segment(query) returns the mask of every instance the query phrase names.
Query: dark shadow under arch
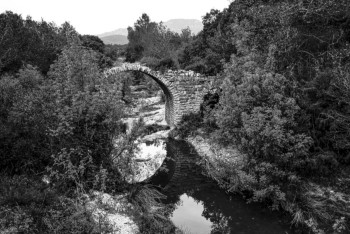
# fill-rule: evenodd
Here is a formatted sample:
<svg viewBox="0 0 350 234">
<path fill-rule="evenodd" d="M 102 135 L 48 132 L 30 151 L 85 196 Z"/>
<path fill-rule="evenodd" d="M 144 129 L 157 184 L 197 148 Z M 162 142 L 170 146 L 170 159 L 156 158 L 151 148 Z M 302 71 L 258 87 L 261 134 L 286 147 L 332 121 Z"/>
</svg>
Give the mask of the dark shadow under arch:
<svg viewBox="0 0 350 234">
<path fill-rule="evenodd" d="M 170 89 L 166 86 L 166 84 L 158 78 L 146 72 L 137 70 L 127 70 L 125 71 L 120 71 L 123 72 L 139 72 L 146 75 L 148 77 L 149 77 L 155 81 L 159 86 L 163 92 L 165 96 L 165 118 L 166 122 L 170 127 L 174 127 L 174 98 L 173 94 Z"/>
</svg>

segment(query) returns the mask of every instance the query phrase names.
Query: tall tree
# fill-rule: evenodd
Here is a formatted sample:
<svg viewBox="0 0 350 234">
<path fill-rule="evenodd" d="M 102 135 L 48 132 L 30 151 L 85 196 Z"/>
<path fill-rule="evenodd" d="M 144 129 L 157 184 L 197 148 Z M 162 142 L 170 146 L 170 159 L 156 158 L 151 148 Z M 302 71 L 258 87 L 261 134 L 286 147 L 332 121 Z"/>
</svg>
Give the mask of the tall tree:
<svg viewBox="0 0 350 234">
<path fill-rule="evenodd" d="M 0 15 L 0 74 L 7 72 L 10 73 L 15 73 L 23 66 L 27 64 L 33 65 L 39 68 L 39 71 L 45 74 L 47 73 L 51 65 L 57 57 L 66 43 L 66 39 L 59 33 L 59 29 L 54 24 L 43 21 L 39 22 L 34 21 L 29 17 L 24 21 L 20 15 L 10 12 L 1 13 Z"/>
</svg>

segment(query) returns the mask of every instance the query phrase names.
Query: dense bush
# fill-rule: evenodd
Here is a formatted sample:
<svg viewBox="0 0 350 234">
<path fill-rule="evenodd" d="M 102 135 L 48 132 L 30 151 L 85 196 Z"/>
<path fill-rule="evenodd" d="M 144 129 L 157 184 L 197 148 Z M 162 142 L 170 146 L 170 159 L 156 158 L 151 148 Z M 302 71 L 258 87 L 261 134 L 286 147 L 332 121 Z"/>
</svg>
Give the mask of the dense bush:
<svg viewBox="0 0 350 234">
<path fill-rule="evenodd" d="M 106 77 L 101 70 L 111 65 L 111 61 L 105 54 L 118 58 L 122 53 L 122 48 L 111 48 L 107 51 L 101 40 L 94 36 L 80 35 L 67 22 L 59 28 L 45 22 L 38 23 L 30 19 L 24 20 L 18 15 L 8 12 L 0 15 L 0 29 L 4 36 L 0 44 L 0 76 L 0 163 L 2 178 L 0 189 L 0 232 L 17 233 L 105 233 L 109 231 L 109 225 L 102 220 L 98 224 L 92 216 L 91 211 L 86 209 L 83 198 L 93 190 L 103 191 L 111 193 L 124 192 L 134 187 L 126 184 L 122 169 L 130 169 L 130 162 L 137 148 L 137 139 L 144 130 L 141 122 L 129 133 L 125 133 L 125 126 L 120 121 L 124 114 L 124 104 L 131 100 L 130 83 L 138 79 L 131 74 Z M 161 229 L 161 220 L 155 213 L 148 219 L 141 215 L 145 227 L 154 221 L 160 221 L 154 228 Z M 150 91 L 154 91 L 156 83 L 152 82 Z M 42 28 L 46 25 L 51 27 L 46 31 Z M 40 58 L 42 51 L 44 61 Z M 51 49 L 45 47 L 46 42 Z"/>
<path fill-rule="evenodd" d="M 184 138 L 196 133 L 196 130 L 201 126 L 202 120 L 200 113 L 192 113 L 182 117 L 182 119 L 179 125 L 176 129 L 176 131 L 174 135 L 178 135 L 179 137 Z"/>
<path fill-rule="evenodd" d="M 58 59 L 51 68 L 46 80 L 34 67 L 28 66 L 20 70 L 17 77 L 2 77 L 1 82 L 1 96 L 3 112 L 1 126 L 5 130 L 1 132 L 1 155 L 3 168 L 18 171 L 37 171 L 42 172 L 51 160 L 50 155 L 58 153 L 62 148 L 73 149 L 81 149 L 86 155 L 88 151 L 93 155 L 96 165 L 99 165 L 112 149 L 112 139 L 118 129 L 117 120 L 122 116 L 122 109 L 117 104 L 121 102 L 116 94 L 117 84 L 113 87 L 107 83 L 99 72 L 97 56 L 93 51 L 88 50 L 81 46 L 73 44 L 64 50 Z"/>
<path fill-rule="evenodd" d="M 12 12 L 0 13 L 0 33 L 3 37 L 0 43 L 0 75 L 6 73 L 15 74 L 20 69 L 28 64 L 37 67 L 38 71 L 45 75 L 50 69 L 51 64 L 57 59 L 60 53 L 69 42 L 69 34 L 75 30 L 69 23 L 65 23 L 58 27 L 53 23 L 49 23 L 44 21 L 38 22 L 33 20 L 29 17 L 24 19 L 19 15 Z M 97 54 L 99 67 L 102 69 L 113 65 L 113 60 L 117 59 L 111 49 L 107 50 L 104 44 L 98 37 L 90 35 L 79 35 L 79 39 L 84 47 L 94 50 Z"/>
<path fill-rule="evenodd" d="M 59 53 L 66 44 L 66 38 L 64 34 L 67 28 L 68 24 L 62 25 L 61 29 L 57 27 L 52 23 L 48 23 L 44 21 L 38 22 L 34 21 L 29 17 L 24 20 L 21 16 L 11 12 L 6 12 L 1 14 L 0 15 L 0 33 L 3 37 L 0 43 L 0 74 L 17 72 L 23 65 L 30 64 L 37 67 L 39 71 L 45 74 L 47 73 L 51 65 L 57 57 Z"/>
<path fill-rule="evenodd" d="M 66 183 L 77 183 L 77 179 L 88 183 L 91 189 L 92 182 L 89 178 L 94 178 L 96 173 L 98 174 L 101 166 L 111 168 L 111 161 L 110 154 L 113 148 L 113 140 L 117 135 L 121 133 L 121 125 L 117 123 L 123 113 L 123 109 L 121 101 L 118 94 L 118 83 L 111 85 L 99 72 L 96 57 L 94 53 L 74 44 L 72 46 L 64 50 L 62 54 L 57 61 L 52 67 L 49 73 L 49 78 L 54 80 L 53 85 L 55 88 L 55 100 L 56 104 L 53 116 L 57 121 L 49 130 L 49 135 L 52 143 L 51 147 L 55 164 L 53 169 L 58 171 L 53 174 L 62 176 L 63 175 L 69 176 L 65 170 L 68 163 L 76 167 L 77 171 L 68 173 L 78 173 L 76 177 L 61 179 Z M 117 184 L 119 178 L 113 178 Z"/>
<path fill-rule="evenodd" d="M 257 68 L 249 68 L 252 72 L 245 72 L 238 84 L 233 83 L 229 78 L 225 80 L 223 86 L 223 94 L 220 101 L 221 108 L 217 111 L 217 123 L 219 127 L 218 134 L 220 141 L 237 145 L 241 150 L 252 158 L 276 164 L 285 170 L 304 172 L 305 170 L 311 173 L 309 164 L 311 160 L 309 150 L 313 142 L 311 138 L 305 134 L 296 132 L 296 116 L 300 108 L 297 105 L 295 99 L 289 96 L 287 92 L 288 86 L 286 78 L 278 74 Z"/>
<path fill-rule="evenodd" d="M 350 4 L 345 1 L 336 2 L 329 0 L 313 2 L 305 0 L 297 3 L 286 1 L 236 1 L 231 3 L 229 7 L 222 12 L 212 11 L 204 18 L 204 30 L 189 48 L 194 54 L 188 54 L 188 58 L 198 62 L 189 62 L 187 66 L 198 64 L 206 64 L 211 53 L 197 54 L 196 50 L 208 42 L 222 41 L 222 45 L 231 44 L 233 49 L 230 53 L 231 61 L 214 73 L 222 72 L 226 78 L 222 85 L 223 91 L 220 97 L 220 106 L 214 119 L 211 111 L 204 115 L 204 120 L 219 129 L 216 133 L 221 143 L 234 144 L 260 160 L 276 163 L 284 170 L 299 172 L 304 175 L 325 176 L 333 175 L 341 164 L 348 163 L 349 153 L 348 115 L 349 110 L 348 93 L 348 53 L 349 32 L 347 28 L 348 17 L 345 10 Z M 203 41 L 203 38 L 215 38 L 216 40 Z M 323 12 L 321 17 L 318 12 Z"/>
<path fill-rule="evenodd" d="M 17 77 L 9 76 L 2 77 L 0 81 L 1 91 L 1 102 L 2 112 L 0 125 L 2 130 L 0 134 L 1 141 L 0 154 L 2 168 L 10 172 L 37 171 L 42 171 L 50 160 L 49 138 L 46 133 L 48 128 L 54 120 L 52 114 L 54 110 L 53 97 L 53 88 L 45 84 L 43 77 L 35 68 L 29 66 L 20 70 Z"/>
<path fill-rule="evenodd" d="M 118 121 L 123 114 L 122 103 L 118 94 L 120 83 L 106 79 L 100 72 L 99 63 L 99 55 L 94 51 L 83 46 L 77 35 L 73 30 L 66 34 L 69 45 L 64 48 L 61 54 L 51 67 L 47 76 L 42 75 L 35 67 L 28 65 L 19 70 L 17 74 L 12 76 L 6 75 L 2 76 L 0 81 L 1 97 L 1 131 L 0 135 L 1 141 L 0 155 L 2 169 L 11 174 L 25 173 L 40 174 L 46 173 L 48 168 L 56 185 L 63 191 L 67 191 L 71 188 L 89 189 L 94 187 L 94 178 L 107 168 L 111 169 L 111 161 L 110 154 L 113 148 L 113 138 L 121 132 L 121 126 Z M 110 178 L 114 185 L 121 182 L 117 171 L 113 169 L 110 173 Z"/>
<path fill-rule="evenodd" d="M 0 75 L 0 158 L 1 171 L 4 175 L 0 191 L 0 227 L 2 231 L 29 233 L 97 233 L 107 231 L 108 225 L 104 222 L 96 223 L 91 216 L 91 211 L 87 211 L 80 197 L 91 190 L 108 191 L 125 190 L 125 182 L 116 163 L 118 161 L 111 151 L 115 150 L 114 139 L 125 130 L 119 120 L 124 115 L 123 104 L 119 94 L 124 79 L 113 77 L 105 77 L 101 72 L 101 51 L 104 45 L 90 37 L 80 37 L 67 23 L 64 28 L 64 37 L 67 44 L 63 47 L 47 73 L 43 74 L 39 68 L 28 64 L 23 66 L 17 72 L 14 66 L 10 74 Z M 47 179 L 46 184 L 41 181 L 43 176 Z M 22 60 L 23 65 L 29 61 Z M 136 146 L 132 143 L 129 148 Z"/>
<path fill-rule="evenodd" d="M 36 177 L 29 178 L 25 176 L 16 176 L 11 178 L 3 175 L 0 188 L 0 229 L 2 233 L 92 233 L 108 232 L 110 229 L 109 225 L 103 220 L 99 223 L 95 222 L 91 215 L 91 211 L 88 211 L 84 206 L 80 204 L 74 199 L 60 195 L 53 189 L 45 183 Z"/>
<path fill-rule="evenodd" d="M 293 187 L 286 188 L 291 184 L 298 184 L 299 176 L 311 173 L 312 155 L 308 153 L 313 142 L 311 137 L 304 133 L 296 131 L 296 117 L 300 109 L 297 105 L 295 99 L 289 95 L 290 84 L 284 76 L 262 68 L 251 58 L 258 57 L 253 54 L 248 54 L 249 59 L 233 57 L 231 63 L 226 69 L 226 77 L 223 82 L 219 105 L 215 111 L 216 121 L 218 129 L 211 134 L 220 144 L 233 145 L 246 157 L 247 163 L 242 167 L 229 171 L 230 165 L 220 165 L 227 168 L 228 183 L 227 188 L 231 191 L 249 191 L 252 195 L 252 201 L 272 201 L 275 209 L 285 204 L 285 191 L 294 191 Z"/>
<path fill-rule="evenodd" d="M 325 184 L 330 181 L 342 180 L 341 176 L 348 173 L 349 147 L 349 88 L 349 32 L 348 28 L 349 18 L 347 11 L 350 5 L 348 1 L 336 1 L 329 0 L 315 1 L 261 1 L 234 1 L 222 13 L 211 11 L 212 17 L 205 27 L 221 25 L 211 30 L 218 33 L 204 35 L 208 37 L 217 37 L 219 41 L 229 37 L 233 48 L 230 60 L 223 67 L 217 66 L 216 71 L 200 70 L 209 73 L 221 73 L 225 78 L 221 85 L 220 100 L 218 105 L 204 114 L 203 119 L 217 128 L 211 128 L 211 136 L 221 145 L 237 147 L 247 160 L 244 166 L 233 169 L 232 165 L 226 163 L 216 164 L 222 174 L 216 175 L 229 191 L 247 191 L 252 200 L 272 202 L 274 208 L 282 207 L 294 215 L 294 221 L 304 223 L 318 233 L 320 225 L 327 223 L 330 231 L 334 220 L 340 220 L 342 215 L 341 203 L 331 206 L 326 204 L 326 198 L 318 198 L 310 185 L 308 181 L 317 181 Z M 186 49 L 197 55 L 184 54 L 184 62 L 188 62 L 187 66 L 198 66 L 204 68 L 210 57 L 211 53 L 200 54 L 198 48 L 205 43 L 198 39 Z M 223 35 L 219 33 L 226 25 L 230 25 Z"/>
</svg>

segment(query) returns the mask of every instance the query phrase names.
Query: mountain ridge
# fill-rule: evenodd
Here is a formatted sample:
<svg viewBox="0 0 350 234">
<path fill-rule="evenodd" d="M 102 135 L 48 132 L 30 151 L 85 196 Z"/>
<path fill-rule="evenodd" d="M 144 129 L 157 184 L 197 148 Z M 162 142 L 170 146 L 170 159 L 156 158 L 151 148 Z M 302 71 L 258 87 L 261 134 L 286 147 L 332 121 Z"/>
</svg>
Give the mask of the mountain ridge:
<svg viewBox="0 0 350 234">
<path fill-rule="evenodd" d="M 171 19 L 165 22 L 162 22 L 164 26 L 165 26 L 172 31 L 177 33 L 181 33 L 181 30 L 186 28 L 189 27 L 192 33 L 195 34 L 199 33 L 202 30 L 203 26 L 201 21 L 196 19 L 182 19 L 178 18 L 180 19 Z M 119 45 L 127 44 L 128 42 L 127 36 L 128 32 L 127 33 L 127 28 L 120 28 L 118 29 L 100 34 L 96 35 L 106 44 L 121 44 Z"/>
<path fill-rule="evenodd" d="M 128 43 L 128 41 L 127 36 L 121 35 L 107 35 L 109 36 L 100 37 L 100 38 L 104 43 L 105 44 L 113 44 L 124 45 Z"/>
</svg>

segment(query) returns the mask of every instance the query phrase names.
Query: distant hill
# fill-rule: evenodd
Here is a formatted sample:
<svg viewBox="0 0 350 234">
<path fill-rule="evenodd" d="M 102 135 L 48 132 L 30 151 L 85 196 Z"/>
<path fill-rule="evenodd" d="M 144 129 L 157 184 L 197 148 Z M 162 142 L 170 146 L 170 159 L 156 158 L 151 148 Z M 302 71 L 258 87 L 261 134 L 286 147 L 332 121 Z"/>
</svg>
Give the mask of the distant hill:
<svg viewBox="0 0 350 234">
<path fill-rule="evenodd" d="M 100 37 L 100 38 L 104 43 L 105 44 L 116 44 L 123 45 L 128 43 L 128 41 L 127 36 L 123 35 L 110 35 L 108 36 Z"/>
<path fill-rule="evenodd" d="M 107 32 L 97 35 L 97 36 L 101 38 L 102 37 L 104 37 L 114 35 L 122 35 L 127 36 L 128 34 L 128 32 L 126 28 L 120 28 L 118 29 L 117 29 L 113 31 Z"/>
<path fill-rule="evenodd" d="M 202 22 L 196 19 L 174 19 L 164 22 L 164 25 L 170 29 L 172 31 L 179 33 L 181 33 L 181 30 L 186 28 L 188 27 L 191 29 L 192 33 L 196 34 L 200 32 L 203 28 L 203 26 Z"/>
<path fill-rule="evenodd" d="M 172 19 L 170 20 L 162 23 L 172 31 L 179 33 L 181 33 L 181 30 L 186 28 L 189 27 L 194 35 L 201 31 L 203 27 L 202 22 L 196 19 Z M 128 43 L 127 35 L 128 33 L 126 28 L 119 28 L 119 29 L 97 35 L 105 44 L 118 44 L 122 45 Z"/>
</svg>

